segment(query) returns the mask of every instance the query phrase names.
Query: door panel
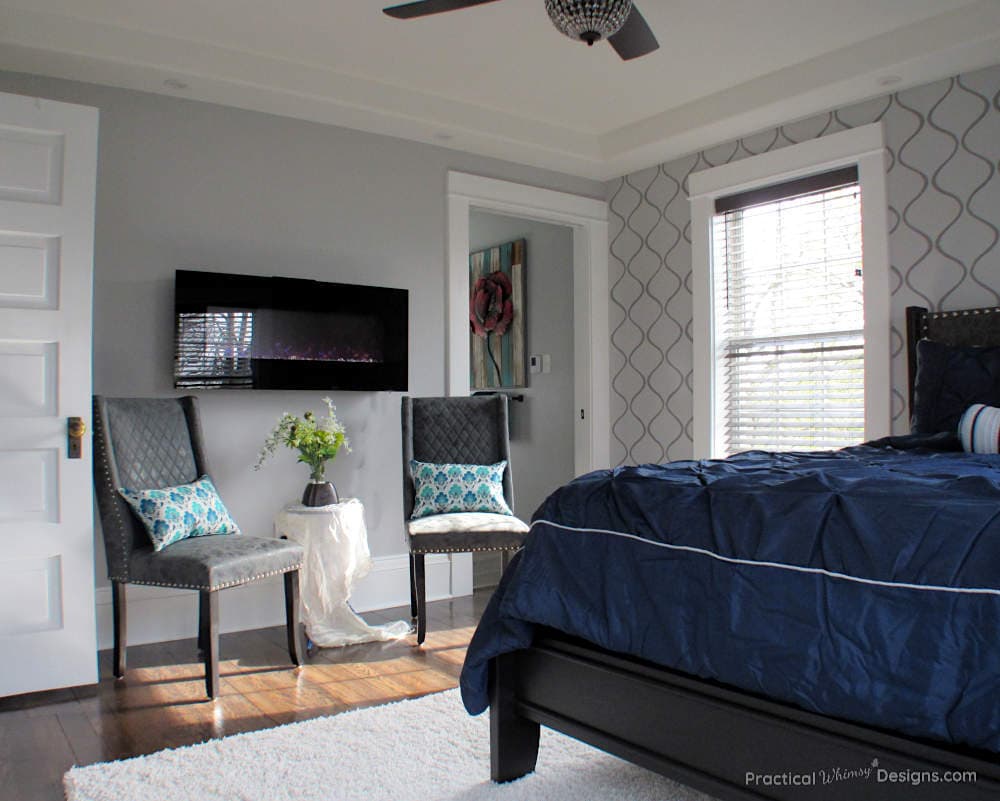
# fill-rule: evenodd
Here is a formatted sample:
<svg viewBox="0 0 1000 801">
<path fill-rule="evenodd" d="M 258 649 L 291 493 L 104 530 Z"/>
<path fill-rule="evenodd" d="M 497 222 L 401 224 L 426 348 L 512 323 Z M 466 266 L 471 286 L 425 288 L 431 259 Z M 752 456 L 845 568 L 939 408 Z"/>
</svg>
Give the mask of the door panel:
<svg viewBox="0 0 1000 801">
<path fill-rule="evenodd" d="M 96 109 L 0 93 L 0 696 L 95 682 L 97 678 L 94 591 L 93 519 L 90 440 L 87 436 L 82 459 L 67 458 L 67 416 L 90 418 L 92 268 L 97 119 Z"/>
<path fill-rule="evenodd" d="M 58 409 L 57 399 L 58 377 L 58 343 L 52 342 L 0 341 L 0 417 L 37 417 L 56 416 Z"/>
<path fill-rule="evenodd" d="M 61 560 L 58 555 L 46 558 L 4 560 L 0 565 L 0 635 L 21 635 L 44 631 L 59 630 L 62 626 L 62 589 Z"/>
<path fill-rule="evenodd" d="M 40 308 L 55 309 L 58 303 L 59 253 L 59 238 L 50 236 L 23 236 L 2 232 L 0 236 L 0 264 L 4 265 L 0 276 L 0 308 Z"/>
<path fill-rule="evenodd" d="M 0 124 L 0 198 L 9 200 L 56 204 L 61 204 L 64 174 L 63 173 L 64 135 L 58 131 L 44 130 L 35 130 L 17 125 L 17 120 L 24 120 L 24 114 L 19 112 L 17 118 L 4 116 L 2 122 L 12 121 L 12 125 Z M 50 101 L 38 101 L 51 108 L 55 105 Z"/>
<path fill-rule="evenodd" d="M 36 522 L 59 523 L 59 504 L 58 453 L 55 449 L 26 449 L 22 450 L 0 450 L 0 522 L 15 524 L 19 522 Z"/>
</svg>

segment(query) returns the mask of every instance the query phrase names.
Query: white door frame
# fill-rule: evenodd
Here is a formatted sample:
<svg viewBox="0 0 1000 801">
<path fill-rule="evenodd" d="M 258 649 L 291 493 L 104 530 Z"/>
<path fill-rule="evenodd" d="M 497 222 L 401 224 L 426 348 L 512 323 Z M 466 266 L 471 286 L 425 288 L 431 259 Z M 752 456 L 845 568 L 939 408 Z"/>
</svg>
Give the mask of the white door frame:
<svg viewBox="0 0 1000 801">
<path fill-rule="evenodd" d="M 446 392 L 450 397 L 470 394 L 469 369 L 470 350 L 468 313 L 469 293 L 469 213 L 475 209 L 571 227 L 573 237 L 574 319 L 574 468 L 576 475 L 610 466 L 610 403 L 608 257 L 608 211 L 606 201 L 454 171 L 448 171 L 447 184 L 446 355 Z"/>
<path fill-rule="evenodd" d="M 610 466 L 610 403 L 608 257 L 608 211 L 606 201 L 454 171 L 447 172 L 446 353 L 446 394 L 453 397 L 470 393 L 469 373 L 470 349 L 468 313 L 469 295 L 470 211 L 474 209 L 571 227 L 573 239 L 574 349 L 574 474 Z M 451 556 L 451 592 L 454 597 L 473 593 L 472 554 L 456 554 Z"/>
</svg>

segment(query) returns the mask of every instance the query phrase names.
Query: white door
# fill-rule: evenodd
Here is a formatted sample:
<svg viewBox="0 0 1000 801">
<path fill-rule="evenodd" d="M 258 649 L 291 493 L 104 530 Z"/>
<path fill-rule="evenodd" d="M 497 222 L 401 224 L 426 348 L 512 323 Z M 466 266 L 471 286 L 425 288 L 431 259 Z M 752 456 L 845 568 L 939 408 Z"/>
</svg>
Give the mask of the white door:
<svg viewBox="0 0 1000 801">
<path fill-rule="evenodd" d="M 80 458 L 69 458 L 67 417 L 76 416 L 90 424 L 92 267 L 97 146 L 97 109 L 0 93 L 0 696 L 89 683 L 97 681 L 91 453 L 89 432 L 83 439 Z"/>
</svg>

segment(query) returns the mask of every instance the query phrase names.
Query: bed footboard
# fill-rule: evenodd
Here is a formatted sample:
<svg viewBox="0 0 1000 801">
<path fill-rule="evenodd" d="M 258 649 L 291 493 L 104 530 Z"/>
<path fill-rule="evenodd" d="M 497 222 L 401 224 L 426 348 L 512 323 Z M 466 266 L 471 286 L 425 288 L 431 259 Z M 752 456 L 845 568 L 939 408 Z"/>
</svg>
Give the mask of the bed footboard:
<svg viewBox="0 0 1000 801">
<path fill-rule="evenodd" d="M 491 680 L 491 765 L 493 781 L 509 781 L 534 770 L 540 723 L 726 801 L 941 801 L 985 801 L 1000 798 L 1000 756 L 931 743 L 808 712 L 603 651 L 576 641 L 541 637 L 531 648 L 502 656 L 494 662 Z M 966 772 L 961 780 L 946 783 L 940 780 L 955 771 Z"/>
</svg>

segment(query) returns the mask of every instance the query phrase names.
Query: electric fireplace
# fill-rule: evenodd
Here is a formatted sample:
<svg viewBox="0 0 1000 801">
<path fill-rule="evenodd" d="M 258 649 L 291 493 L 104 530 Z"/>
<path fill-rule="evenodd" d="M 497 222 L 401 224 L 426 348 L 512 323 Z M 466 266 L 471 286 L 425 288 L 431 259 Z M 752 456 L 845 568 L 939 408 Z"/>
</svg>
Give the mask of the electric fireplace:
<svg viewBox="0 0 1000 801">
<path fill-rule="evenodd" d="M 206 389 L 406 390 L 408 369 L 408 294 L 407 290 L 296 279 L 178 270 L 175 279 L 175 388 Z"/>
</svg>

